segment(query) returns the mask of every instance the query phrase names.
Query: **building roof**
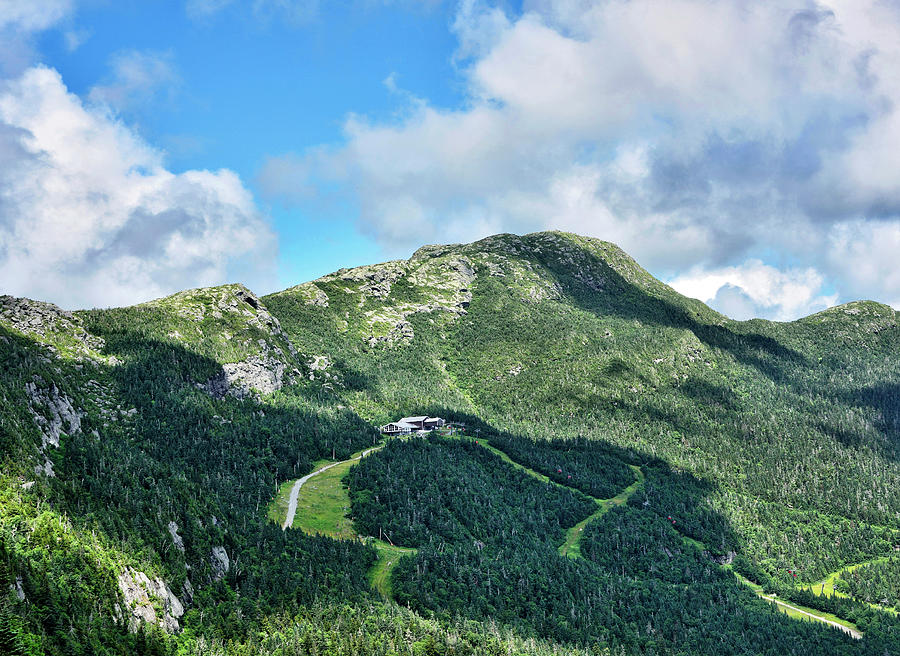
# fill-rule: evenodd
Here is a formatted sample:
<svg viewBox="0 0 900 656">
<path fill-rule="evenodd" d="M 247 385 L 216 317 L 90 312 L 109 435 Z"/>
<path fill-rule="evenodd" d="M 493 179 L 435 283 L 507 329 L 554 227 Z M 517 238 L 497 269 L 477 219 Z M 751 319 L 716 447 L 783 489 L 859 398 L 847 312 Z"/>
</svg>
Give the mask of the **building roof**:
<svg viewBox="0 0 900 656">
<path fill-rule="evenodd" d="M 418 428 L 415 425 L 403 420 L 401 420 L 394 422 L 390 422 L 382 427 L 392 426 L 396 426 L 402 428 Z"/>
<path fill-rule="evenodd" d="M 430 417 L 424 416 L 416 416 L 414 417 L 405 417 L 400 419 L 398 423 L 407 422 L 423 422 Z"/>
</svg>

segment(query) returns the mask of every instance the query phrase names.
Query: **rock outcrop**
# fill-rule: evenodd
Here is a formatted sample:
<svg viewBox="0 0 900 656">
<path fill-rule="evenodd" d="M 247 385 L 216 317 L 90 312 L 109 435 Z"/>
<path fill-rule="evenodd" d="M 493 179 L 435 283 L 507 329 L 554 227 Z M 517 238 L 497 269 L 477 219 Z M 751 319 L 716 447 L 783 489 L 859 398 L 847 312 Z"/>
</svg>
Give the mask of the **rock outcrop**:
<svg viewBox="0 0 900 656">
<path fill-rule="evenodd" d="M 118 584 L 126 605 L 128 629 L 132 632 L 138 631 L 142 623 L 156 624 L 169 633 L 177 632 L 180 628 L 179 621 L 184 612 L 183 605 L 161 578 L 150 579 L 144 572 L 128 568 L 118 576 Z"/>
<path fill-rule="evenodd" d="M 220 373 L 197 385 L 216 399 L 228 396 L 244 398 L 270 394 L 291 383 L 302 374 L 297 352 L 276 318 L 268 310 L 259 298 L 244 286 L 234 285 L 190 290 L 147 304 L 174 312 L 176 316 L 191 320 L 191 324 L 213 320 L 217 327 L 211 334 L 189 324 L 182 329 L 169 331 L 168 337 L 188 345 L 198 341 L 212 342 L 212 350 L 223 354 L 222 360 L 245 354 L 242 360 L 223 363 Z"/>
<path fill-rule="evenodd" d="M 33 417 L 41 432 L 42 443 L 40 449 L 41 454 L 45 455 L 47 447 L 57 448 L 60 444 L 60 438 L 63 433 L 73 434 L 81 431 L 81 420 L 84 415 L 82 411 L 76 410 L 71 399 L 59 390 L 55 384 L 46 385 L 45 381 L 36 375 L 31 382 L 26 383 L 25 387 L 28 398 L 28 405 Z M 35 473 L 43 473 L 49 476 L 54 476 L 51 461 L 45 457 L 45 463 L 35 466 Z"/>
<path fill-rule="evenodd" d="M 186 552 L 184 544 L 183 539 L 178 533 L 179 527 L 174 521 L 170 521 L 167 526 L 168 531 L 176 548 L 182 553 Z"/>
<path fill-rule="evenodd" d="M 227 395 L 242 398 L 270 394 L 281 389 L 292 377 L 285 362 L 267 353 L 261 356 L 253 356 L 242 362 L 224 364 L 221 373 L 209 380 L 202 387 L 211 395 L 216 398 L 223 398 Z"/>
<path fill-rule="evenodd" d="M 215 581 L 220 581 L 230 569 L 230 560 L 224 546 L 216 546 L 211 550 L 210 560 L 214 573 L 213 577 Z"/>
<path fill-rule="evenodd" d="M 0 321 L 16 330 L 33 338 L 55 354 L 59 355 L 61 351 L 67 351 L 77 359 L 93 358 L 103 358 L 98 354 L 105 344 L 103 339 L 87 332 L 82 324 L 81 319 L 73 313 L 63 310 L 54 304 L 3 295 L 0 299 Z"/>
</svg>

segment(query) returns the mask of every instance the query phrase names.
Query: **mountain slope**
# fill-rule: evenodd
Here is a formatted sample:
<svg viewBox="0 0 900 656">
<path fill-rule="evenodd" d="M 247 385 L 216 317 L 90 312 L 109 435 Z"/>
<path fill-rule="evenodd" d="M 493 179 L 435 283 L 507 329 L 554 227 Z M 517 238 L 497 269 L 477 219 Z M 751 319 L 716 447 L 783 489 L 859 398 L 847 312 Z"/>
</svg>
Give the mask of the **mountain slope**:
<svg viewBox="0 0 900 656">
<path fill-rule="evenodd" d="M 673 612 L 684 585 L 695 586 L 707 609 L 718 594 L 745 615 L 751 652 L 764 654 L 767 634 L 800 641 L 802 654 L 844 649 L 846 638 L 779 619 L 728 577 L 703 571 L 719 558 L 770 587 L 817 581 L 842 566 L 884 555 L 900 543 L 900 373 L 898 313 L 877 303 L 848 304 L 792 323 L 735 322 L 661 284 L 613 244 L 562 233 L 494 236 L 473 244 L 423 247 L 408 260 L 350 269 L 261 298 L 239 285 L 193 290 L 131 308 L 65 313 L 50 305 L 5 297 L 0 304 L 0 347 L 6 366 L 0 379 L 0 444 L 3 456 L 0 576 L 11 591 L 0 607 L 0 624 L 20 647 L 61 653 L 90 643 L 109 652 L 197 646 L 195 640 L 234 640 L 267 651 L 249 637 L 264 626 L 287 641 L 294 613 L 384 613 L 402 623 L 391 607 L 374 606 L 365 576 L 375 551 L 363 545 L 281 531 L 264 513 L 280 484 L 310 471 L 319 458 L 345 458 L 377 439 L 374 426 L 403 415 L 425 413 L 456 419 L 541 464 L 543 441 L 583 437 L 605 453 L 646 468 L 646 484 L 625 509 L 604 515 L 604 525 L 642 537 L 628 549 L 653 550 L 648 567 L 623 575 L 600 535 L 591 536 L 585 561 L 557 563 L 553 544 L 498 558 L 537 586 L 548 571 L 572 578 L 567 625 L 538 619 L 498 579 L 467 606 L 456 597 L 427 594 L 443 564 L 462 557 L 478 573 L 477 555 L 439 540 L 397 570 L 395 587 L 415 609 L 439 619 L 429 636 L 451 646 L 460 621 L 479 620 L 475 634 L 491 635 L 489 619 L 500 620 L 521 636 L 540 635 L 534 653 L 573 643 L 669 654 L 682 639 L 695 652 L 715 652 L 717 620 L 694 630 L 676 622 L 653 639 L 643 620 Z M 883 654 L 898 630 L 879 615 L 866 616 L 865 648 Z M 657 607 L 641 603 L 617 620 L 599 611 L 645 591 L 645 583 L 661 601 Z M 452 507 L 444 489 L 407 497 L 411 517 L 420 511 L 413 501 L 427 498 L 436 513 Z M 611 594 L 605 606 L 573 592 L 602 580 Z M 372 481 L 372 498 L 395 498 L 378 486 L 413 486 L 414 480 Z M 705 554 L 674 554 L 687 539 L 704 544 Z M 447 461 L 447 477 L 462 463 L 456 455 Z M 148 625 L 175 632 L 173 638 L 147 631 Z M 475 485 L 478 479 L 463 475 L 455 485 Z"/>
<path fill-rule="evenodd" d="M 532 437 L 595 437 L 664 458 L 719 486 L 709 503 L 743 528 L 738 542 L 751 550 L 773 575 L 779 566 L 799 568 L 812 580 L 835 564 L 890 549 L 894 538 L 877 527 L 897 528 L 900 511 L 896 395 L 900 365 L 894 356 L 900 341 L 895 311 L 872 303 L 846 305 L 794 323 L 734 322 L 660 284 L 613 245 L 574 236 L 544 232 L 524 237 L 499 236 L 467 246 L 422 248 L 407 262 L 350 270 L 265 298 L 299 350 L 327 357 L 336 376 L 344 376 L 343 394 L 363 416 L 378 422 L 413 412 L 472 414 L 497 428 Z M 775 519 L 808 532 L 801 554 L 788 539 L 773 541 L 758 529 Z M 436 303 L 430 280 L 447 270 L 454 287 Z M 716 542 L 724 552 L 739 546 L 718 536 Z M 396 320 L 390 327 L 371 322 L 371 315 Z"/>
</svg>

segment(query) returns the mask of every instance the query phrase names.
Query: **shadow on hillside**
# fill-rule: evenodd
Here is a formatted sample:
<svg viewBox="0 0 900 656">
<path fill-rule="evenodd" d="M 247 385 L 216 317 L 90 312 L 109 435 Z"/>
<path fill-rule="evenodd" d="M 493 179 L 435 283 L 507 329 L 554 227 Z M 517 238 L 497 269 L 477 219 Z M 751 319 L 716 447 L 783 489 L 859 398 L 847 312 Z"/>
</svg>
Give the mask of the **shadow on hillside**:
<svg viewBox="0 0 900 656">
<path fill-rule="evenodd" d="M 394 570 L 393 589 L 397 601 L 425 614 L 496 622 L 564 642 L 593 645 L 608 639 L 613 645 L 653 651 L 669 643 L 694 653 L 718 653 L 724 637 L 740 635 L 724 651 L 746 649 L 776 653 L 778 640 L 820 640 L 823 630 L 781 616 L 714 563 L 729 561 L 739 542 L 727 521 L 704 503 L 715 487 L 687 473 L 675 470 L 658 457 L 598 440 L 594 445 L 602 454 L 614 453 L 627 462 L 640 465 L 646 479 L 624 506 L 616 506 L 586 526 L 579 545 L 582 558 L 561 557 L 554 548 L 538 547 L 515 538 L 515 517 L 498 517 L 495 524 L 481 528 L 491 539 L 475 533 L 467 541 L 422 543 L 417 554 L 401 561 Z M 435 487 L 425 476 L 409 480 L 389 479 L 393 497 L 408 500 L 402 515 L 425 517 L 438 512 L 434 494 L 457 495 L 455 482 Z M 493 446 L 526 438 L 500 430 L 476 416 L 429 405 L 415 410 L 465 423 L 468 436 L 488 438 Z M 576 439 L 534 442 L 538 453 L 543 444 L 576 443 Z M 397 443 L 397 449 L 417 449 L 415 442 Z M 655 626 L 651 636 L 642 632 L 650 620 Z M 387 448 L 371 458 L 393 457 Z M 378 498 L 378 489 L 371 489 L 367 499 Z M 685 624 L 702 628 L 684 633 Z"/>
<path fill-rule="evenodd" d="M 580 436 L 574 435 L 569 438 L 533 441 L 535 445 L 548 444 L 548 455 L 554 445 L 571 444 L 573 448 L 595 449 L 598 457 L 610 455 L 630 465 L 640 466 L 647 476 L 643 490 L 632 497 L 630 504 L 665 518 L 677 510 L 683 521 L 679 529 L 686 536 L 705 543 L 714 555 L 721 555 L 738 548 L 740 541 L 737 535 L 721 515 L 704 507 L 704 501 L 714 490 L 713 484 L 695 477 L 689 473 L 675 470 L 663 459 L 632 448 L 627 448 L 599 439 L 586 440 Z M 530 439 L 495 427 L 477 416 L 438 406 L 426 406 L 417 410 L 430 416 L 440 416 L 454 422 L 464 422 L 465 434 L 473 438 L 483 437 L 502 450 L 510 442 Z M 553 471 L 542 472 L 553 477 Z"/>
<path fill-rule="evenodd" d="M 680 386 L 679 390 L 696 400 L 708 404 L 719 405 L 728 410 L 737 410 L 740 406 L 736 395 L 730 388 L 720 385 L 716 385 L 695 377 L 691 377 Z"/>
<path fill-rule="evenodd" d="M 900 384 L 890 383 L 883 383 L 844 392 L 841 396 L 843 401 L 858 406 L 871 408 L 877 413 L 878 417 L 875 423 L 878 430 L 884 435 L 886 441 L 884 448 L 895 458 L 900 458 Z"/>
<path fill-rule="evenodd" d="M 696 301 L 688 300 L 685 307 L 651 294 L 628 281 L 600 257 L 585 252 L 591 263 L 590 269 L 602 278 L 602 288 L 599 292 L 585 282 L 577 278 L 557 260 L 542 254 L 541 262 L 554 276 L 561 287 L 579 308 L 599 316 L 613 315 L 651 325 L 657 325 L 690 330 L 705 345 L 726 351 L 739 361 L 755 368 L 772 379 L 781 382 L 788 376 L 784 364 L 789 363 L 805 365 L 807 361 L 803 355 L 768 336 L 750 332 L 735 332 L 732 328 L 711 323 L 700 316 L 707 309 Z M 688 309 L 691 304 L 697 304 L 697 309 Z"/>
<path fill-rule="evenodd" d="M 314 461 L 329 456 L 346 457 L 378 439 L 373 428 L 316 384 L 292 387 L 260 402 L 253 399 L 214 398 L 197 385 L 223 372 L 220 364 L 179 345 L 148 336 L 146 326 L 130 324 L 117 314 L 108 320 L 93 315 L 86 318 L 87 329 L 106 340 L 105 352 L 122 362 L 116 366 L 79 364 L 56 360 L 45 347 L 0 328 L 0 335 L 27 345 L 31 362 L 17 370 L 15 383 L 23 388 L 36 373 L 68 396 L 76 408 L 87 410 L 79 431 L 64 437 L 53 459 L 56 476 L 46 480 L 53 492 L 49 501 L 78 525 L 106 536 L 105 540 L 139 563 L 156 562 L 175 593 L 185 601 L 182 585 L 188 577 L 194 590 L 194 605 L 204 609 L 205 625 L 238 636 L 242 627 L 229 624 L 229 614 L 247 617 L 291 610 L 327 596 L 346 598 L 370 596 L 366 573 L 375 556 L 373 550 L 356 542 L 341 542 L 284 530 L 265 515 L 279 483 L 309 471 Z M 230 559 L 228 571 L 221 583 L 211 553 L 222 546 Z M 179 550 L 169 532 L 169 522 L 174 522 L 185 549 Z M 55 366 L 39 365 L 45 359 Z"/>
</svg>

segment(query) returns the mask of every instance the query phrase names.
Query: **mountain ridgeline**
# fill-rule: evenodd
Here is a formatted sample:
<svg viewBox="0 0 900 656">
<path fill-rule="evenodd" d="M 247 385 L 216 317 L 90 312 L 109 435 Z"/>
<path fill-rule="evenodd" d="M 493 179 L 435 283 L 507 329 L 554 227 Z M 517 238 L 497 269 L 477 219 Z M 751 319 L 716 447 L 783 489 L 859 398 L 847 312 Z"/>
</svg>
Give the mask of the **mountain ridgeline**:
<svg viewBox="0 0 900 656">
<path fill-rule="evenodd" d="M 321 653 L 900 654 L 900 390 L 900 326 L 894 309 L 868 301 L 846 304 L 794 322 L 734 321 L 660 283 L 612 243 L 554 232 L 491 237 L 471 244 L 421 247 L 410 259 L 349 269 L 261 298 L 241 285 L 192 290 L 134 307 L 68 312 L 42 302 L 0 296 L 0 653 L 44 653 Z M 376 426 L 415 413 L 454 419 L 506 459 L 471 441 L 435 437 L 393 442 L 361 460 L 346 479 L 355 529 L 363 536 L 386 531 L 400 545 L 417 549 L 398 562 L 391 575 L 393 600 L 372 591 L 367 574 L 378 557 L 371 544 L 281 529 L 266 513 L 281 484 L 311 472 L 317 460 L 343 459 L 380 441 Z M 733 572 L 783 598 L 838 615 L 857 626 L 864 638 L 784 615 L 738 581 Z M 858 563 L 832 579 L 839 596 L 817 596 L 815 583 Z M 579 550 L 563 557 L 567 532 L 578 526 Z M 609 507 L 596 504 L 630 490 Z"/>
</svg>

